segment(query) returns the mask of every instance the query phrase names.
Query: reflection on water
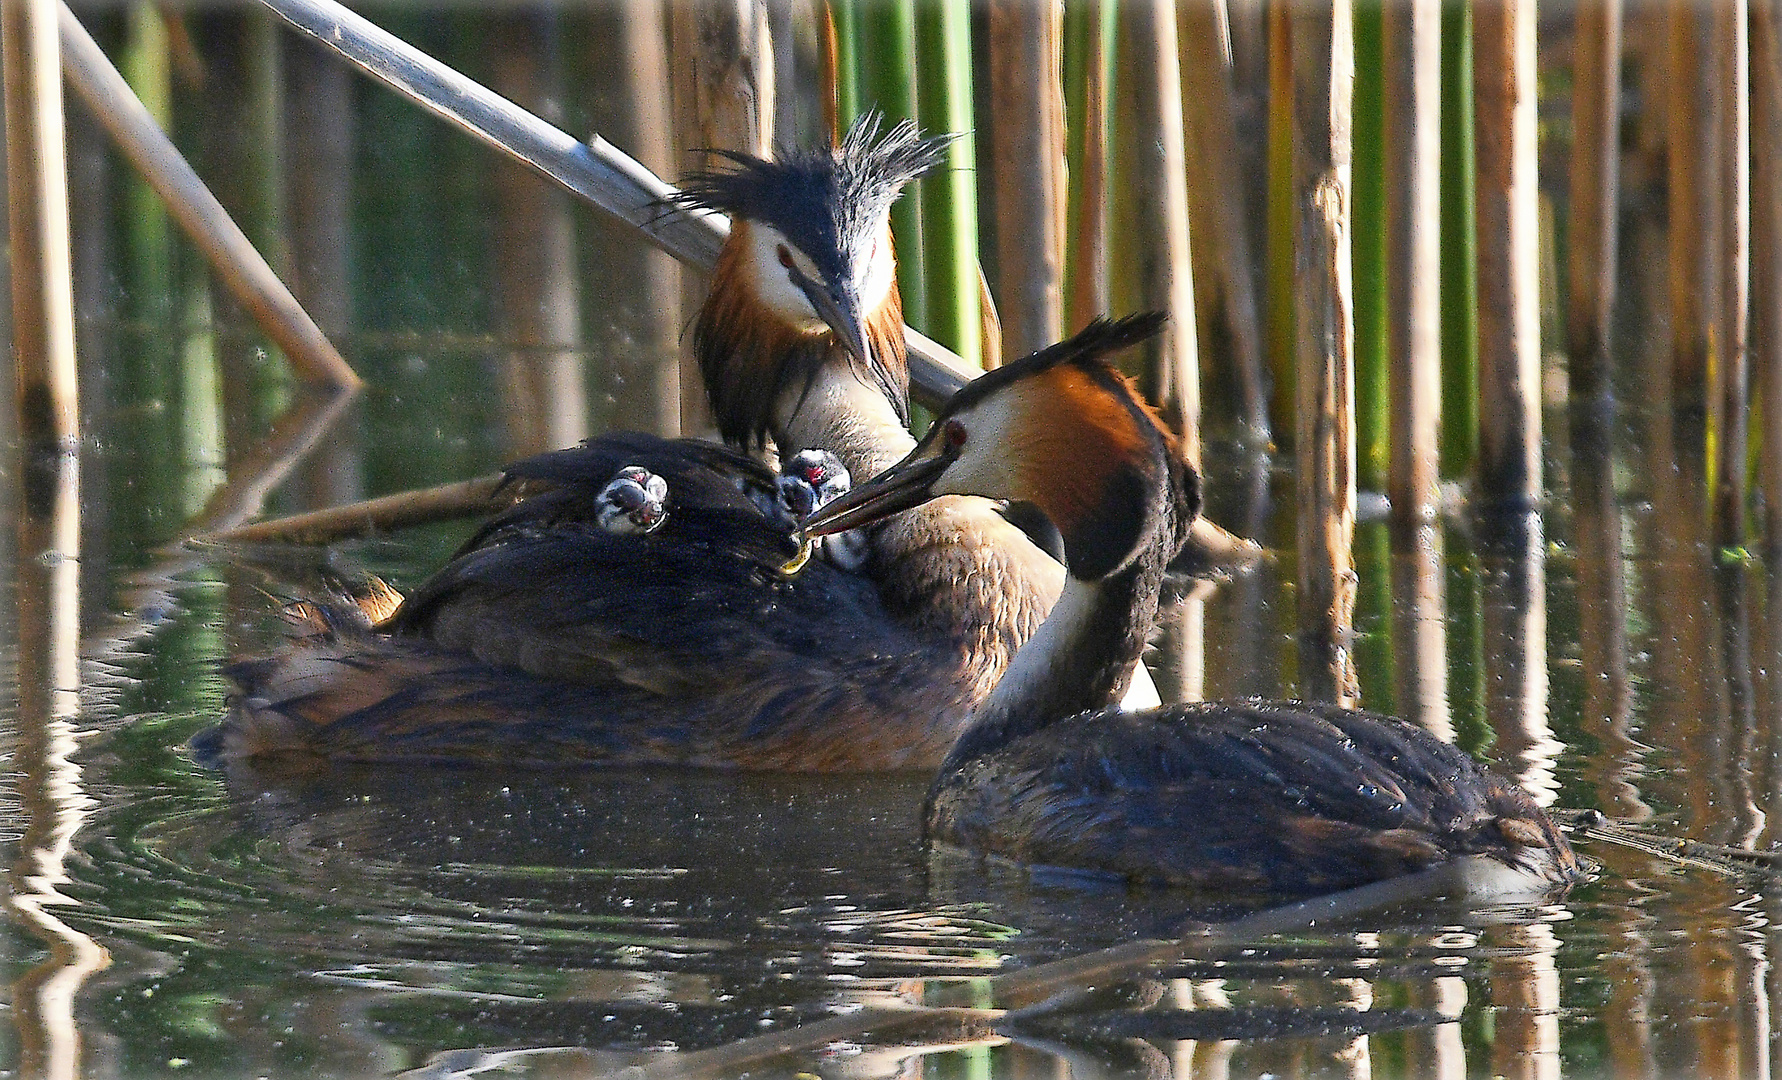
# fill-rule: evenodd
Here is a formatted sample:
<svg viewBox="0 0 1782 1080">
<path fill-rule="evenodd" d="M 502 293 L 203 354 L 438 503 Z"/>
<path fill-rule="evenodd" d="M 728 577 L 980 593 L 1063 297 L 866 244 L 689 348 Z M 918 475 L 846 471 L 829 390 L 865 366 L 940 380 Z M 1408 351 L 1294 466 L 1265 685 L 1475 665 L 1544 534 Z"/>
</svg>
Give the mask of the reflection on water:
<svg viewBox="0 0 1782 1080">
<path fill-rule="evenodd" d="M 276 599 L 367 568 L 412 585 L 463 535 L 446 526 L 317 553 L 155 553 L 214 484 L 218 429 L 238 475 L 292 399 L 278 364 L 76 117 L 71 139 L 78 207 L 134 206 L 75 221 L 86 418 L 81 590 L 64 585 L 61 612 L 84 606 L 86 671 L 69 675 L 67 637 L 29 619 L 47 563 L 23 540 L 5 578 L 20 694 L 1 718 L 15 774 L 0 813 L 11 884 L 0 1068 L 28 1076 L 580 1075 L 749 1040 L 954 984 L 985 995 L 988 977 L 1228 914 L 1173 893 L 1136 893 L 926 853 L 914 837 L 926 777 L 786 778 L 647 771 L 559 774 L 338 768 L 291 775 L 200 770 L 182 744 L 223 710 L 222 660 L 272 644 Z M 1552 498 L 1545 514 L 1507 522 L 1448 522 L 1394 542 L 1370 524 L 1357 537 L 1364 610 L 1357 650 L 1364 693 L 1515 773 L 1545 800 L 1726 848 L 1772 846 L 1782 785 L 1782 595 L 1773 576 L 1708 544 L 1700 425 L 1645 397 L 1670 384 L 1662 326 L 1631 326 L 1624 415 L 1550 415 Z M 1768 1075 L 1781 891 L 1772 874 L 1592 843 L 1603 874 L 1555 908 L 1481 912 L 1418 904 L 1351 925 L 1232 945 L 1009 1018 L 957 1011 L 927 1026 L 843 1037 L 770 1063 L 776 1074 L 961 1076 Z M 314 108 L 282 130 L 244 93 L 189 150 L 255 234 L 289 244 L 296 285 L 371 384 L 275 508 L 474 476 L 492 470 L 509 443 L 578 424 L 664 427 L 676 416 L 674 276 L 584 213 L 494 202 L 497 172 L 483 153 L 279 38 L 253 16 L 229 13 L 197 43 L 212 71 L 270 53 Z M 1184 633 L 1159 646 L 1160 685 L 1182 697 L 1293 693 L 1291 476 L 1214 439 L 1206 451 L 1213 517 L 1284 554 L 1177 612 Z M 596 73 L 622 33 L 574 37 L 593 62 L 507 74 L 548 99 L 563 76 L 568 127 L 620 131 Z M 484 76 L 493 61 L 423 18 L 392 10 L 394 28 Z M 283 152 L 294 187 L 287 202 L 267 167 L 245 151 Z M 1624 246 L 1663 289 L 1649 229 Z M 114 47 L 126 30 L 101 17 L 94 30 Z M 549 313 L 521 307 L 540 295 L 568 297 Z"/>
<path fill-rule="evenodd" d="M 88 1072 L 212 1075 L 470 1075 L 481 1069 L 578 1076 L 639 1062 L 663 1050 L 716 1048 L 910 993 L 1176 930 L 1186 919 L 1222 916 L 1175 893 L 1130 893 L 927 854 L 914 837 L 926 777 L 747 777 L 655 770 L 557 774 L 343 767 L 285 774 L 204 771 L 187 759 L 182 741 L 222 710 L 218 660 L 272 640 L 272 596 L 362 563 L 412 582 L 452 540 L 445 534 L 354 545 L 326 557 L 188 561 L 156 628 L 83 693 L 81 777 L 93 805 L 71 848 L 59 920 L 113 959 L 70 1002 Z M 1073 1070 L 1073 1075 L 1446 1075 L 1663 1074 L 1686 1068 L 1755 1076 L 1766 1059 L 1772 892 L 1763 878 L 1731 877 L 1600 844 L 1604 873 L 1558 908 L 1518 912 L 1398 911 L 1356 927 L 1246 944 L 1104 987 L 1058 1011 L 973 1028 L 861 1035 L 787 1059 L 786 1069 L 842 1075 Z M 1575 584 L 1604 552 L 1567 549 L 1580 520 L 1560 514 L 1483 552 L 1453 529 L 1440 537 L 1451 630 L 1468 596 L 1485 628 L 1545 562 L 1550 680 L 1533 679 L 1502 657 L 1513 693 L 1450 652 L 1450 684 L 1494 689 L 1449 702 L 1456 732 L 1505 763 L 1543 762 L 1561 805 L 1641 809 L 1663 832 L 1737 845 L 1764 825 L 1775 778 L 1755 716 L 1774 717 L 1775 634 L 1761 574 L 1702 570 L 1705 592 L 1686 613 L 1658 611 L 1648 582 L 1689 573 L 1677 560 L 1643 556 L 1635 530 L 1654 509 L 1636 502 L 1621 514 L 1629 530 L 1628 705 L 1618 718 L 1605 704 L 1612 676 L 1582 668 L 1583 621 L 1608 618 Z M 1205 604 L 1207 693 L 1225 696 L 1278 678 L 1291 639 L 1279 620 L 1284 565 L 1215 591 Z M 20 931 L 14 973 L 80 964 Z M 1691 614 L 1703 654 L 1691 663 L 1653 628 L 1680 625 Z M 35 1026 L 15 988 L 16 1060 L 29 1067 Z M 1713 691 L 1703 673 L 1743 668 L 1748 687 Z M 1364 687 L 1404 686 L 1396 664 L 1364 674 Z M 1236 625 L 1277 648 L 1240 656 Z M 1557 754 L 1510 753 L 1518 738 Z"/>
</svg>

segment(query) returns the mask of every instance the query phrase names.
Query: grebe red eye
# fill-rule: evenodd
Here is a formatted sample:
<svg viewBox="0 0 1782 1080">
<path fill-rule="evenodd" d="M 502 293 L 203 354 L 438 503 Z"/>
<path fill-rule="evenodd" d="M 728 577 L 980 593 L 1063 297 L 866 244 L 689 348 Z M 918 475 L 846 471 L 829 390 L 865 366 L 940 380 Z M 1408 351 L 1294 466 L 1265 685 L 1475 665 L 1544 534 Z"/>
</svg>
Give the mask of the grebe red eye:
<svg viewBox="0 0 1782 1080">
<path fill-rule="evenodd" d="M 780 264 L 787 269 L 792 269 L 794 265 L 791 253 L 786 245 L 782 244 L 777 246 L 777 257 Z"/>
<path fill-rule="evenodd" d="M 964 425 L 956 419 L 948 419 L 943 429 L 943 440 L 949 449 L 958 449 L 966 443 L 968 437 L 968 433 Z"/>
</svg>

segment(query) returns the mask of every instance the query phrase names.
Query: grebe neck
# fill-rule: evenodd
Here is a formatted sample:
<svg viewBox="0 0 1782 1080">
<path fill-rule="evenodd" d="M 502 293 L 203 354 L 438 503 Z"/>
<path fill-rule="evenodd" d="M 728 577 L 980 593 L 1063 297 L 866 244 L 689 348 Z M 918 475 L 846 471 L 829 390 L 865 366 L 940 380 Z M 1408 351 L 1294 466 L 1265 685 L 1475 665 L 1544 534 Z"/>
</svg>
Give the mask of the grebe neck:
<svg viewBox="0 0 1782 1080">
<path fill-rule="evenodd" d="M 821 366 L 807 382 L 795 379 L 777 400 L 772 435 L 783 456 L 807 448 L 823 448 L 839 456 L 853 476 L 862 480 L 875 475 L 904 457 L 916 444 L 881 388 L 863 381 L 848 363 L 828 363 Z"/>
<path fill-rule="evenodd" d="M 942 497 L 874 527 L 867 569 L 888 609 L 903 625 L 959 651 L 962 669 L 981 673 L 971 692 L 973 698 L 989 692 L 1020 645 L 1040 627 L 1063 586 L 1064 568 L 1001 516 L 993 502 L 973 496 Z M 857 479 L 873 477 L 908 454 L 916 443 L 880 389 L 860 378 L 851 365 L 831 362 L 819 369 L 806 390 L 802 380 L 779 396 L 772 434 L 782 453 L 811 446 L 836 453 Z"/>
<path fill-rule="evenodd" d="M 973 713 L 968 726 L 942 765 L 941 776 L 971 760 L 1052 723 L 1088 711 L 1107 709 L 1125 693 L 1155 623 L 1169 545 L 1154 543 L 1122 569 L 1094 582 L 1067 575 L 1060 599 L 1038 631 L 1019 649 L 997 686 Z"/>
</svg>

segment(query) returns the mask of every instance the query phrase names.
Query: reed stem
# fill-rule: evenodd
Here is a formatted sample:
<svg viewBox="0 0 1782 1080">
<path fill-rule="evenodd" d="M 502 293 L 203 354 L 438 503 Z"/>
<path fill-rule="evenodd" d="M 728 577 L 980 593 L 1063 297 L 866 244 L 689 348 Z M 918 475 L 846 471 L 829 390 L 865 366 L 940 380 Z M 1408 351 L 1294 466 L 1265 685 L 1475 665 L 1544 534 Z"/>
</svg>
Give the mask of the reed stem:
<svg viewBox="0 0 1782 1080">
<path fill-rule="evenodd" d="M 1297 431 L 1296 408 L 1297 392 L 1294 259 L 1295 209 L 1293 171 L 1293 97 L 1292 38 L 1286 4 L 1267 5 L 1268 69 L 1264 339 L 1266 355 L 1273 377 L 1273 394 L 1270 401 L 1271 430 L 1278 433 Z"/>
<path fill-rule="evenodd" d="M 1473 8 L 1461 0 L 1443 0 L 1441 23 L 1441 252 L 1440 259 L 1441 353 L 1443 358 L 1440 460 L 1444 476 L 1461 476 L 1471 472 L 1478 456 L 1478 331 L 1475 118 L 1473 91 Z"/>
<path fill-rule="evenodd" d="M 580 283 L 576 267 L 575 225 L 567 195 L 540 176 L 504 161 L 496 171 L 494 257 L 497 318 L 508 349 L 501 361 L 506 456 L 521 457 L 573 444 L 588 434 L 587 404 L 581 362 Z M 549 121 L 560 122 L 563 91 L 559 60 L 561 37 L 555 12 L 539 7 L 520 7 L 493 16 L 488 39 L 494 89 Z"/>
<path fill-rule="evenodd" d="M 1763 466 L 1760 477 L 1764 494 L 1766 555 L 1782 556 L 1782 42 L 1778 42 L 1774 0 L 1751 0 L 1752 151 L 1752 295 L 1751 378 L 1759 388 L 1762 413 L 1761 441 Z"/>
<path fill-rule="evenodd" d="M 1066 159 L 1068 241 L 1064 264 L 1065 326 L 1079 327 L 1108 310 L 1106 248 L 1106 152 L 1109 118 L 1105 60 L 1112 51 L 1114 31 L 1104 25 L 1104 13 L 1118 17 L 1116 0 L 1068 0 L 1065 10 L 1062 76 L 1066 118 Z"/>
<path fill-rule="evenodd" d="M 1355 513 L 1354 340 L 1350 237 L 1351 90 L 1354 71 L 1353 13 L 1347 0 L 1336 0 L 1331 5 L 1297 5 L 1291 15 L 1293 95 L 1293 170 L 1298 388 L 1297 467 L 1301 689 L 1309 698 L 1344 703 L 1355 701 L 1358 691 L 1351 647 L 1357 584 L 1352 552 Z"/>
<path fill-rule="evenodd" d="M 1185 130 L 1191 189 L 1201 188 L 1212 227 L 1197 235 L 1195 249 L 1202 265 L 1212 263 L 1223 299 L 1222 308 L 1240 395 L 1238 414 L 1250 442 L 1264 444 L 1270 432 L 1257 288 L 1260 270 L 1256 262 L 1257 242 L 1246 208 L 1245 160 L 1235 128 L 1234 68 L 1226 48 L 1230 38 L 1226 4 L 1215 0 L 1178 5 Z"/>
<path fill-rule="evenodd" d="M 859 6 L 857 0 L 828 0 L 828 9 L 834 34 L 835 82 L 835 101 L 836 113 L 831 134 L 838 138 L 862 109 L 860 94 L 860 51 Z"/>
<path fill-rule="evenodd" d="M 1482 0 L 1474 5 L 1478 183 L 1477 197 L 1480 432 L 1479 493 L 1486 506 L 1519 512 L 1536 506 L 1541 494 L 1540 424 L 1539 223 L 1535 98 L 1535 16 L 1533 0 Z"/>
<path fill-rule="evenodd" d="M 1577 10 L 1573 97 L 1573 135 L 1567 221 L 1568 290 L 1565 322 L 1570 365 L 1570 390 L 1574 400 L 1595 401 L 1611 394 L 1610 320 L 1614 304 L 1618 235 L 1616 216 L 1619 186 L 1620 59 L 1622 28 L 1622 0 L 1581 0 Z"/>
<path fill-rule="evenodd" d="M 969 365 L 982 366 L 982 311 L 979 303 L 977 169 L 975 134 L 972 130 L 973 105 L 970 6 L 967 0 L 918 0 L 915 8 L 919 83 L 919 119 L 926 132 L 956 134 L 941 168 L 918 182 L 924 243 L 927 332 L 957 352 Z"/>
<path fill-rule="evenodd" d="M 1714 99 L 1706 87 L 1707 48 L 1701 23 L 1709 10 L 1691 0 L 1670 0 L 1668 24 L 1668 83 L 1666 149 L 1672 351 L 1672 390 L 1675 406 L 1697 412 L 1708 405 L 1709 337 L 1709 291 L 1713 286 L 1713 214 L 1711 207 L 1715 185 L 1709 171 L 1715 168 Z"/>
<path fill-rule="evenodd" d="M 772 50 L 765 33 L 765 12 L 759 0 L 747 0 L 734 4 L 704 4 L 694 0 L 669 0 L 673 111 L 675 139 L 681 147 L 738 151 L 761 157 L 772 153 Z M 679 387 L 680 427 L 684 433 L 706 432 L 712 425 L 702 377 L 690 352 L 681 355 Z M 682 276 L 682 303 L 685 310 L 696 310 L 708 289 L 703 274 L 686 269 Z M 721 160 L 702 152 L 689 164 L 700 171 L 717 167 Z"/>
<path fill-rule="evenodd" d="M 1422 530 L 1435 521 L 1438 505 L 1441 382 L 1439 265 L 1440 255 L 1440 141 L 1439 118 L 1440 70 L 1440 0 L 1404 0 L 1386 5 L 1382 24 L 1385 240 L 1390 442 L 1388 478 L 1395 550 L 1404 553 L 1423 549 Z"/>
<path fill-rule="evenodd" d="M 1714 541 L 1723 548 L 1741 547 L 1745 540 L 1745 508 L 1748 471 L 1750 395 L 1747 329 L 1750 304 L 1750 132 L 1749 23 L 1748 0 L 1722 0 L 1713 7 L 1712 23 L 1715 111 L 1718 122 L 1716 148 L 1720 172 L 1717 205 L 1718 257 L 1712 370 L 1719 403 L 1717 428 L 1710 435 L 1715 448 L 1712 511 Z"/>
<path fill-rule="evenodd" d="M 0 4 L 0 47 L 4 52 L 4 95 L 13 349 L 18 430 L 26 492 L 50 496 L 45 504 L 27 504 L 18 524 L 22 534 L 44 542 L 18 548 L 22 552 L 66 555 L 71 573 L 78 564 L 78 442 L 80 429 L 63 103 L 56 34 L 57 4 L 40 0 Z M 32 686 L 64 685 L 48 679 Z"/>
<path fill-rule="evenodd" d="M 1170 330 L 1144 352 L 1144 388 L 1151 399 L 1163 405 L 1172 424 L 1182 433 L 1190 460 L 1199 460 L 1199 367 L 1190 240 L 1178 44 L 1173 0 L 1130 0 L 1121 9 L 1121 65 L 1131 97 L 1130 130 L 1119 130 L 1118 139 L 1129 150 L 1130 172 L 1117 186 L 1132 195 L 1121 235 L 1129 236 L 1134 251 L 1131 296 L 1119 306 L 1168 311 Z"/>
<path fill-rule="evenodd" d="M 1062 78 L 1062 4 L 1054 0 L 990 0 L 987 15 L 991 110 L 994 116 L 991 159 L 996 163 L 994 208 L 998 251 L 998 302 L 1005 357 L 1023 356 L 1057 340 L 1062 335 L 1062 253 L 1065 201 Z"/>
<path fill-rule="evenodd" d="M 613 420 L 623 419 L 623 426 L 663 435 L 678 434 L 681 418 L 680 347 L 682 326 L 679 265 L 664 253 L 648 245 L 623 245 L 606 257 L 604 269 L 614 280 L 634 283 L 640 302 L 631 324 L 619 329 L 631 347 L 609 351 L 606 375 Z M 611 58 L 602 68 L 613 72 L 618 103 L 615 136 L 629 146 L 641 164 L 661 175 L 671 174 L 677 154 L 673 142 L 669 88 L 671 70 L 660 0 L 624 0 L 608 9 L 616 24 L 612 52 L 603 51 L 596 59 Z"/>
<path fill-rule="evenodd" d="M 1377 491 L 1386 487 L 1389 464 L 1389 422 L 1387 248 L 1384 91 L 1382 31 L 1385 0 L 1356 0 L 1354 19 L 1355 48 L 1353 202 L 1352 250 L 1354 283 L 1356 431 L 1356 468 L 1358 485 Z"/>
<path fill-rule="evenodd" d="M 915 0 L 871 0 L 858 6 L 857 25 L 859 44 L 857 58 L 859 108 L 879 111 L 888 123 L 917 118 L 916 27 Z M 891 220 L 898 261 L 897 274 L 906 321 L 932 335 L 933 331 L 928 310 L 928 285 L 922 199 L 907 195 L 892 206 Z"/>
</svg>

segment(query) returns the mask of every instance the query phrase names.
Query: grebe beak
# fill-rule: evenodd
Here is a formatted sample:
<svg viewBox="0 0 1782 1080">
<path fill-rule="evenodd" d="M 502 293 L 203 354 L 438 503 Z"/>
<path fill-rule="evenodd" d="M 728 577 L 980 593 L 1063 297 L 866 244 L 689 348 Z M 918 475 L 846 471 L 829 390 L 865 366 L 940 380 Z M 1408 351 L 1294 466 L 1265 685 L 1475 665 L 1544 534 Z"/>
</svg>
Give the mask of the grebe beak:
<svg viewBox="0 0 1782 1080">
<path fill-rule="evenodd" d="M 870 524 L 935 498 L 931 486 L 953 461 L 953 456 L 944 454 L 916 458 L 922 452 L 920 448 L 910 457 L 886 470 L 873 479 L 830 501 L 812 515 L 803 526 L 804 534 L 811 536 L 827 535 Z"/>
<path fill-rule="evenodd" d="M 872 367 L 857 290 L 849 283 L 834 290 L 807 276 L 795 267 L 787 267 L 792 281 L 805 295 L 814 309 L 832 331 L 837 342 L 866 370 Z"/>
</svg>

